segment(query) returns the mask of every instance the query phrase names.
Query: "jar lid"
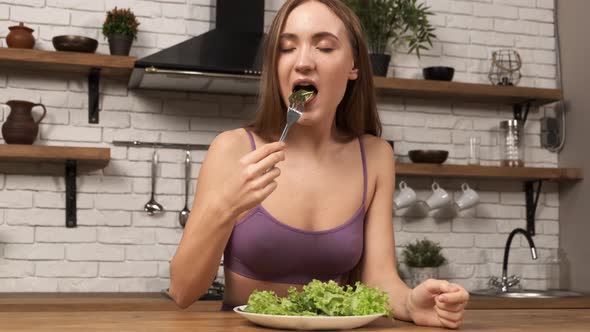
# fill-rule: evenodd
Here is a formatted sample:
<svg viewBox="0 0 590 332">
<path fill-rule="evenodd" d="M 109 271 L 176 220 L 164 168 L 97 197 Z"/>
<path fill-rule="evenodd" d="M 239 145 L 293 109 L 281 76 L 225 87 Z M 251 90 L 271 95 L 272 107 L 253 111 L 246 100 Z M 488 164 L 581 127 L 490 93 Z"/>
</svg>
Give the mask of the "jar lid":
<svg viewBox="0 0 590 332">
<path fill-rule="evenodd" d="M 24 26 L 24 23 L 20 21 L 18 26 L 12 26 L 8 28 L 12 31 L 14 29 L 21 29 L 25 30 L 29 32 L 33 32 L 34 30 L 28 27 Z"/>
</svg>

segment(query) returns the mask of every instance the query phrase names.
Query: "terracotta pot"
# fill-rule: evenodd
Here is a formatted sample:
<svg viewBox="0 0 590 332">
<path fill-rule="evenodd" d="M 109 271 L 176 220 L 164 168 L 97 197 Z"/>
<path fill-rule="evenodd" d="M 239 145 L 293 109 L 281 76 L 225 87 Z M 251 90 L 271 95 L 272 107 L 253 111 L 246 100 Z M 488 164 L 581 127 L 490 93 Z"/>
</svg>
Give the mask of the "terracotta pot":
<svg viewBox="0 0 590 332">
<path fill-rule="evenodd" d="M 12 109 L 6 120 L 2 127 L 2 135 L 7 144 L 32 144 L 37 137 L 39 124 L 46 114 L 45 105 L 32 103 L 26 101 L 12 100 L 5 103 Z M 43 114 L 36 122 L 32 116 L 32 108 L 36 106 L 41 106 L 43 109 Z"/>
<path fill-rule="evenodd" d="M 6 38 L 6 42 L 9 48 L 17 48 L 32 49 L 35 43 L 35 39 L 32 33 L 34 30 L 24 26 L 23 22 L 20 22 L 18 26 L 13 26 L 9 27 L 10 32 Z"/>
</svg>

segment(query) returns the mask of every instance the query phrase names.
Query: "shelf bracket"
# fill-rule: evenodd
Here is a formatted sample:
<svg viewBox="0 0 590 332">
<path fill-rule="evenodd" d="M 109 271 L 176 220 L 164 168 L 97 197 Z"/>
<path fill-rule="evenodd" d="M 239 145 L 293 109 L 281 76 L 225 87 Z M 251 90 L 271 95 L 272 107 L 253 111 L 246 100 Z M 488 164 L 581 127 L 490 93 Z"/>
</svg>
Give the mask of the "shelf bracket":
<svg viewBox="0 0 590 332">
<path fill-rule="evenodd" d="M 535 218 L 538 200 L 540 195 L 543 180 L 535 180 L 533 181 L 526 181 L 524 184 L 525 195 L 526 201 L 526 217 L 527 221 L 526 228 L 528 232 L 531 236 L 535 236 Z M 537 183 L 536 196 L 534 186 L 535 183 Z"/>
<path fill-rule="evenodd" d="M 65 198 L 66 214 L 66 227 L 70 228 L 77 227 L 76 186 L 77 160 L 66 160 L 65 167 L 65 180 L 66 194 Z"/>
<path fill-rule="evenodd" d="M 91 68 L 88 78 L 88 95 L 89 99 L 88 101 L 89 123 L 97 124 L 99 121 L 99 92 L 100 74 L 101 68 Z"/>
<path fill-rule="evenodd" d="M 527 122 L 526 121 L 531 105 L 530 101 L 525 103 L 519 104 L 513 104 L 513 111 L 514 119 L 520 121 L 522 121 L 523 125 Z M 523 105 L 524 107 L 524 116 L 523 113 Z"/>
</svg>

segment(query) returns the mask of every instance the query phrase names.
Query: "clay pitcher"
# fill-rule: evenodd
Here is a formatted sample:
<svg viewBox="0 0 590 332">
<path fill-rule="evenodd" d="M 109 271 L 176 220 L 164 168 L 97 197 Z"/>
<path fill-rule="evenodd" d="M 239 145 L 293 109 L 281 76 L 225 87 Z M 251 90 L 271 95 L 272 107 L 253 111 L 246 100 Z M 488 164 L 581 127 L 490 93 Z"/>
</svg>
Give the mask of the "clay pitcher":
<svg viewBox="0 0 590 332">
<path fill-rule="evenodd" d="M 37 104 L 25 101 L 16 100 L 12 100 L 5 103 L 11 108 L 10 113 L 2 127 L 2 134 L 5 141 L 10 144 L 33 144 L 37 136 L 40 121 L 46 116 L 46 110 L 45 106 L 41 104 Z M 41 106 L 43 109 L 43 114 L 36 122 L 32 116 L 32 108 L 36 106 Z"/>
<path fill-rule="evenodd" d="M 20 22 L 18 26 L 13 26 L 9 27 L 10 32 L 6 38 L 6 42 L 9 48 L 19 48 L 32 49 L 35 43 L 35 39 L 33 35 L 33 29 L 24 26 L 23 22 Z"/>
</svg>

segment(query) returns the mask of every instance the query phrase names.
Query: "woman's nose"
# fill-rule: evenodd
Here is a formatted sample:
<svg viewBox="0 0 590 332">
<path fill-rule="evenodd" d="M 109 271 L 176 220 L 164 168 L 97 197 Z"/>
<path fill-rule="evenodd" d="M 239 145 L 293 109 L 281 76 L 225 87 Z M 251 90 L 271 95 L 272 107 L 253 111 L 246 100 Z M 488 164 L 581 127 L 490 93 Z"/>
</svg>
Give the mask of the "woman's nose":
<svg viewBox="0 0 590 332">
<path fill-rule="evenodd" d="M 315 67 L 315 63 L 313 57 L 311 53 L 312 53 L 310 48 L 305 47 L 303 48 L 302 48 L 298 54 L 297 61 L 295 66 L 295 70 L 299 72 L 306 72 L 314 69 Z"/>
</svg>

